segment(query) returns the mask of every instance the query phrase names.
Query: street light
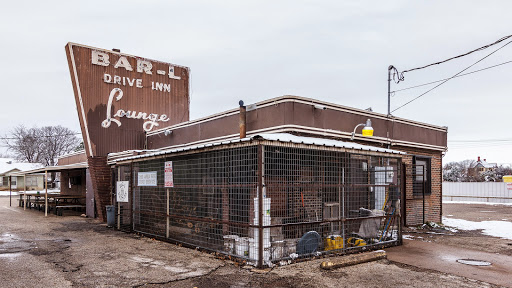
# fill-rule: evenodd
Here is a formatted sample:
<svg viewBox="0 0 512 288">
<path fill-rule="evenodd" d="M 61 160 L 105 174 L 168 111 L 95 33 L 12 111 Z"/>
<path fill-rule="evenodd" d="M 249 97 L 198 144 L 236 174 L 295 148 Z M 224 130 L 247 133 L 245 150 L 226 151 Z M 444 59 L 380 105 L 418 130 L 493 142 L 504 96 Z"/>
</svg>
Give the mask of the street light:
<svg viewBox="0 0 512 288">
<path fill-rule="evenodd" d="M 373 132 L 374 130 L 371 125 L 371 120 L 369 119 L 367 119 L 366 123 L 362 123 L 355 126 L 354 130 L 351 137 L 351 140 L 354 140 L 356 129 L 361 126 L 364 126 L 362 130 L 362 136 L 367 137 L 371 137 L 373 136 Z"/>
</svg>

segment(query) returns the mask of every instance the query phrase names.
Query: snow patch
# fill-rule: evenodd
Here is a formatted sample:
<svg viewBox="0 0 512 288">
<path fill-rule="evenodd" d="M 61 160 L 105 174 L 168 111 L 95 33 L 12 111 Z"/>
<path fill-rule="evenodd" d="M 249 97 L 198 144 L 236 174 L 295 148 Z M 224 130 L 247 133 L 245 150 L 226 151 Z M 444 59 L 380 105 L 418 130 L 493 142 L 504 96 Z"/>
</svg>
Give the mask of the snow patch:
<svg viewBox="0 0 512 288">
<path fill-rule="evenodd" d="M 482 230 L 482 233 L 486 235 L 512 240 L 512 222 L 498 221 L 487 221 L 477 222 L 460 219 L 449 218 L 443 217 L 443 223 L 447 226 L 455 227 L 461 230 Z"/>
<path fill-rule="evenodd" d="M 444 201 L 444 199 L 442 203 L 451 204 L 479 204 L 495 206 L 498 205 L 512 206 L 512 203 L 502 203 L 486 202 L 468 201 Z"/>
<path fill-rule="evenodd" d="M 404 234 L 403 236 L 402 234 L 402 238 L 408 240 L 414 240 L 415 238 L 413 236 Z"/>
</svg>

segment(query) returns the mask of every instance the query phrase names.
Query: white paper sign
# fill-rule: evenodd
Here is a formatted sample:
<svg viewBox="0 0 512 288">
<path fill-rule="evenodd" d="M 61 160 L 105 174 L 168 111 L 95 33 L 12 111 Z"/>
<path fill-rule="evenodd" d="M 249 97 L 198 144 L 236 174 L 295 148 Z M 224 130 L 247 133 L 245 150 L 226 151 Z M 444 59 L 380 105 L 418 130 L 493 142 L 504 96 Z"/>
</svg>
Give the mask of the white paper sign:
<svg viewBox="0 0 512 288">
<path fill-rule="evenodd" d="M 173 170 L 172 161 L 166 161 L 165 164 L 164 169 L 165 167 L 165 187 L 174 187 L 173 174 Z"/>
<path fill-rule="evenodd" d="M 150 172 L 139 172 L 138 175 L 138 186 L 157 186 L 157 173 L 156 171 L 152 171 Z"/>
<path fill-rule="evenodd" d="M 117 181 L 116 186 L 116 192 L 117 202 L 128 202 L 128 195 L 129 181 Z"/>
</svg>

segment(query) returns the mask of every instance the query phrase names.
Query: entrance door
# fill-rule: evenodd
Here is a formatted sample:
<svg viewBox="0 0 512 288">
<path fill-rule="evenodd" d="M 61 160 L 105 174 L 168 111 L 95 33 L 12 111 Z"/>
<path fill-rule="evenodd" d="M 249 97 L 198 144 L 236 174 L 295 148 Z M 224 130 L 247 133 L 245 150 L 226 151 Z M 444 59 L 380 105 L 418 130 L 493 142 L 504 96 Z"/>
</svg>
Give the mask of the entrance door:
<svg viewBox="0 0 512 288">
<path fill-rule="evenodd" d="M 11 176 L 11 189 L 17 189 L 17 177 L 15 176 Z"/>
</svg>

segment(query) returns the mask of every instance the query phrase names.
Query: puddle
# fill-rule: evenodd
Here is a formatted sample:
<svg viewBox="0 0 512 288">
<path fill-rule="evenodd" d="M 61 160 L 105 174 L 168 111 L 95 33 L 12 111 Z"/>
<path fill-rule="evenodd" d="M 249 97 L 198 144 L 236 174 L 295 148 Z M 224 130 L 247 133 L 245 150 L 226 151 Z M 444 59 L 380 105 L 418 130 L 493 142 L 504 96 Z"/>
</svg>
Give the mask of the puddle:
<svg viewBox="0 0 512 288">
<path fill-rule="evenodd" d="M 457 259 L 459 260 L 455 260 L 459 263 L 474 266 L 489 266 L 493 263 L 487 261 L 471 259 Z"/>
</svg>

